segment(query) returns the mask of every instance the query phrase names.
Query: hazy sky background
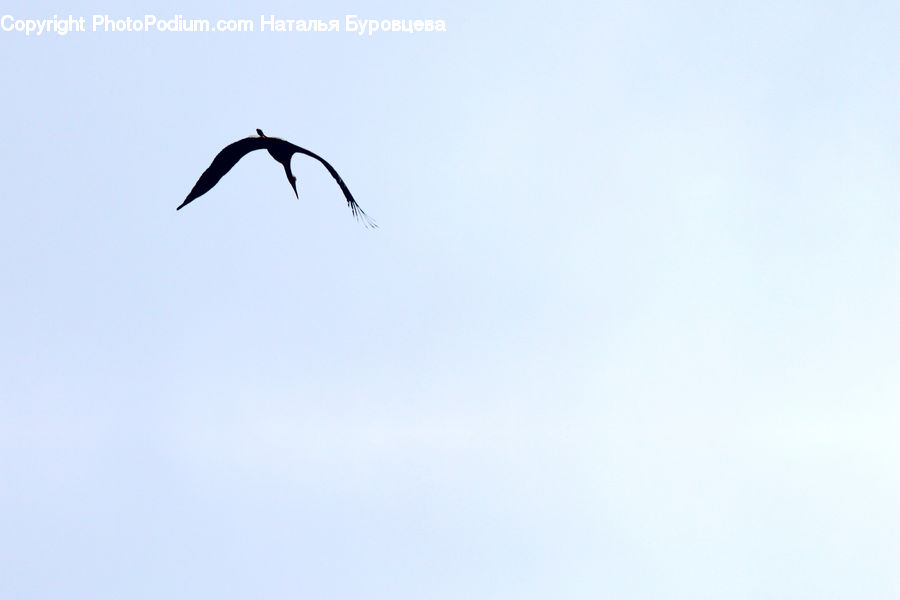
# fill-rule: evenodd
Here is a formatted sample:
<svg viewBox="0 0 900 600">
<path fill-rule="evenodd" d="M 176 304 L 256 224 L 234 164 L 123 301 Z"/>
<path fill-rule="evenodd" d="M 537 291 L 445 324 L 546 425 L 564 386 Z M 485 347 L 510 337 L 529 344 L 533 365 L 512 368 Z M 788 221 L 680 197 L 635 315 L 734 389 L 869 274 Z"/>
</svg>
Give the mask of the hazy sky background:
<svg viewBox="0 0 900 600">
<path fill-rule="evenodd" d="M 900 311 L 900 52 L 897 2 L 702 2 L 530 3 L 232 3 L 4 3 L 0 14 L 43 19 L 55 14 L 219 18 L 403 18 L 444 19 L 447 33 L 69 34 L 32 37 L 0 31 L 0 598 L 175 598 L 647 598 L 896 598 L 900 593 Z M 318 152 L 335 165 L 378 231 L 354 222 L 337 186 L 317 162 L 295 156 L 301 199 L 295 199 L 279 165 L 262 152 L 248 156 L 210 192 L 181 211 L 174 211 L 219 149 L 258 128 Z"/>
</svg>

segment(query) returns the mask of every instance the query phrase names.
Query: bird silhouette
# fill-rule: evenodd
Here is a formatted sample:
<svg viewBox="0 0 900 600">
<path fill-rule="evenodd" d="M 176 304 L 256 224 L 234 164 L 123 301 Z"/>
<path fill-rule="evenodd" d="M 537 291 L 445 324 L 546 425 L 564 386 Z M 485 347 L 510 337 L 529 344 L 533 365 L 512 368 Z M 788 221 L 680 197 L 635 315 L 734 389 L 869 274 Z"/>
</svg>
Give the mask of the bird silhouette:
<svg viewBox="0 0 900 600">
<path fill-rule="evenodd" d="M 326 160 L 314 153 L 282 139 L 267 136 L 257 128 L 258 137 L 247 137 L 226 146 L 213 160 L 211 164 L 202 174 L 186 198 L 175 210 L 179 210 L 214 187 L 228 171 L 232 169 L 240 159 L 250 152 L 265 148 L 271 156 L 283 166 L 288 180 L 295 194 L 299 198 L 296 185 L 297 179 L 292 173 L 290 164 L 293 154 L 299 153 L 309 156 L 319 161 L 328 171 L 338 184 L 344 195 L 354 217 L 361 221 L 367 227 L 378 227 L 375 223 L 358 205 L 337 171 Z"/>
</svg>

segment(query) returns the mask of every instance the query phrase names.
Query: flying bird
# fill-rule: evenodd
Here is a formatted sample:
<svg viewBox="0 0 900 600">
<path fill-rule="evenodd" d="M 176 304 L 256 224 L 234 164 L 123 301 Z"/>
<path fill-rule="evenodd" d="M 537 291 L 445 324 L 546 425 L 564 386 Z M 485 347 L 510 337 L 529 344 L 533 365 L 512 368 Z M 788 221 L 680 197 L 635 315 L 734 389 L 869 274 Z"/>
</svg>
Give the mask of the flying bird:
<svg viewBox="0 0 900 600">
<path fill-rule="evenodd" d="M 179 210 L 214 187 L 225 174 L 235 166 L 240 159 L 250 152 L 265 148 L 271 156 L 283 166 L 288 180 L 295 194 L 299 198 L 296 185 L 297 179 L 292 173 L 290 164 L 293 154 L 299 153 L 309 156 L 319 161 L 328 171 L 338 184 L 344 195 L 354 217 L 361 220 L 366 227 L 378 227 L 375 223 L 358 205 L 337 171 L 323 158 L 312 152 L 279 138 L 266 136 L 261 130 L 257 129 L 258 137 L 246 137 L 227 146 L 214 158 L 212 163 L 202 174 L 186 198 L 175 210 Z"/>
</svg>

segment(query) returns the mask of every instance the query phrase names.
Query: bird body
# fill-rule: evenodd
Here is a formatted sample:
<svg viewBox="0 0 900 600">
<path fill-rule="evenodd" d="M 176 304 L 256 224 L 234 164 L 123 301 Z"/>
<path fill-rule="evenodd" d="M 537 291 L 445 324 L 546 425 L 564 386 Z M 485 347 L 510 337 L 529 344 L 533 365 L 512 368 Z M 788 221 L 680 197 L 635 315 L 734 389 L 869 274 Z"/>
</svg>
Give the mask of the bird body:
<svg viewBox="0 0 900 600">
<path fill-rule="evenodd" d="M 314 153 L 282 139 L 265 136 L 261 130 L 257 129 L 258 137 L 247 137 L 226 146 L 213 160 L 210 166 L 205 170 L 183 202 L 176 208 L 179 210 L 214 187 L 228 171 L 232 169 L 240 159 L 250 152 L 261 149 L 266 149 L 270 155 L 283 166 L 288 180 L 296 196 L 299 197 L 296 187 L 296 179 L 291 170 L 290 163 L 292 156 L 296 153 L 304 154 L 319 161 L 328 171 L 340 187 L 354 216 L 362 221 L 367 226 L 376 227 L 375 223 L 359 207 L 349 190 L 338 173 L 326 160 Z"/>
</svg>

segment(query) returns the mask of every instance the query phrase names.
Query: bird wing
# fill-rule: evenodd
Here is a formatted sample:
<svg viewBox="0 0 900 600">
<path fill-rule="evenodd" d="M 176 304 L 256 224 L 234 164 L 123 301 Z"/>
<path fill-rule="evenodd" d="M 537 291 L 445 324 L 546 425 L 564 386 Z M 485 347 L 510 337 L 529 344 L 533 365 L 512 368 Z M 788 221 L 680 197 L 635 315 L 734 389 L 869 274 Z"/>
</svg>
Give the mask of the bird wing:
<svg viewBox="0 0 900 600">
<path fill-rule="evenodd" d="M 296 152 L 304 154 L 313 158 L 320 162 L 328 171 L 338 184 L 345 197 L 354 217 L 362 221 L 366 227 L 370 227 L 377 228 L 377 224 L 360 208 L 346 185 L 338 173 L 329 162 L 318 155 L 310 151 L 288 142 L 291 148 Z"/>
<path fill-rule="evenodd" d="M 260 137 L 248 137 L 232 143 L 219 152 L 210 165 L 202 174 L 182 204 L 177 207 L 177 211 L 192 201 L 212 189 L 225 174 L 244 156 L 252 151 L 264 148 L 268 142 L 268 138 Z"/>
</svg>

